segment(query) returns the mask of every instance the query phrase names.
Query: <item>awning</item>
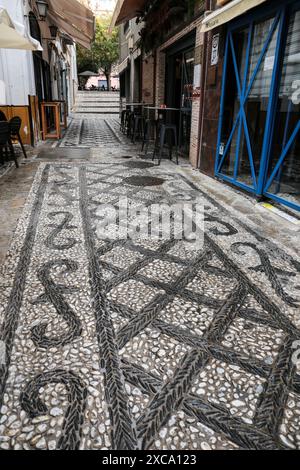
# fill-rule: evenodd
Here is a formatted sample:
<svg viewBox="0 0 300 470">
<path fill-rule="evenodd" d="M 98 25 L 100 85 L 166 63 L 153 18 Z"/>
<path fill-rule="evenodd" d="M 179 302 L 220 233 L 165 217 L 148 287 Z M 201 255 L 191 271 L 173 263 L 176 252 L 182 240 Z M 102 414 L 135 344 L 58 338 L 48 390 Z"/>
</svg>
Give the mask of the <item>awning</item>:
<svg viewBox="0 0 300 470">
<path fill-rule="evenodd" d="M 138 16 L 143 11 L 146 1 L 147 0 L 118 0 L 113 15 L 111 23 L 111 28 L 119 25 L 129 20 Z"/>
<path fill-rule="evenodd" d="M 40 43 L 36 40 L 31 37 L 26 31 L 25 26 L 11 19 L 6 9 L 0 7 L 0 48 L 11 49 L 27 50 L 36 51 L 42 51 L 43 49 Z"/>
<path fill-rule="evenodd" d="M 75 0 L 49 0 L 49 6 L 48 17 L 52 23 L 59 27 L 60 30 L 72 37 L 74 41 L 86 48 L 90 49 L 95 33 L 95 19 L 92 11 L 87 8 Z"/>
<path fill-rule="evenodd" d="M 223 7 L 206 16 L 202 23 L 201 32 L 206 32 L 218 27 L 228 22 L 252 9 L 257 6 L 263 3 L 268 0 L 233 0 L 227 4 Z"/>
</svg>

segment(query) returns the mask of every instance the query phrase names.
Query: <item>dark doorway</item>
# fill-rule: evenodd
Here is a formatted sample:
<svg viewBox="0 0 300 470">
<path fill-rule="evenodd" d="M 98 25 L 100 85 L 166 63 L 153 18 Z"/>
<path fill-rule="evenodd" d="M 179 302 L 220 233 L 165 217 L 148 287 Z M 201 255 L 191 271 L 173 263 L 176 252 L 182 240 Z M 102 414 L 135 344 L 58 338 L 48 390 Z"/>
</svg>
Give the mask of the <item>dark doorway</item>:
<svg viewBox="0 0 300 470">
<path fill-rule="evenodd" d="M 52 99 L 51 86 L 50 65 L 47 62 L 43 60 L 42 52 L 34 51 L 33 54 L 34 71 L 35 77 L 36 93 L 40 102 L 44 100 L 49 101 Z M 41 43 L 42 40 L 41 33 L 37 18 L 35 16 L 33 12 L 29 13 L 30 33 L 33 38 L 37 40 Z"/>
<path fill-rule="evenodd" d="M 166 106 L 179 109 L 180 112 L 173 111 L 172 120 L 176 123 L 178 131 L 179 141 L 179 150 L 182 156 L 189 158 L 191 126 L 192 98 L 192 94 L 194 75 L 194 61 L 195 35 L 193 34 L 180 41 L 170 48 L 167 52 L 166 88 Z"/>
<path fill-rule="evenodd" d="M 134 62 L 134 81 L 133 100 L 135 102 L 140 102 L 141 100 L 141 57 L 139 56 Z"/>
</svg>

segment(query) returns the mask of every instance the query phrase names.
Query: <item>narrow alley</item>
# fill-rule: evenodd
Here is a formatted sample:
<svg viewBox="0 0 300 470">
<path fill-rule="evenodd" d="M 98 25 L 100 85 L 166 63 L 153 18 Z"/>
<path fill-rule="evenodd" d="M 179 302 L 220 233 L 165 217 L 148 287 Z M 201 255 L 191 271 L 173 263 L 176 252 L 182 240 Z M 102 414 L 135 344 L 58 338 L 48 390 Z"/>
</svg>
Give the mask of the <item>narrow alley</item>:
<svg viewBox="0 0 300 470">
<path fill-rule="evenodd" d="M 97 100 L 84 106 L 80 101 L 67 131 L 57 146 L 46 144 L 35 149 L 27 160 L 21 160 L 19 169 L 12 168 L 0 178 L 1 220 L 0 235 L 2 267 L 0 281 L 1 340 L 6 344 L 6 359 L 0 373 L 0 449 L 68 449 L 119 450 L 300 449 L 300 363 L 293 361 L 300 338 L 300 263 L 297 232 L 292 224 L 261 207 L 256 201 L 193 170 L 182 160 L 179 165 L 163 159 L 160 166 L 150 158 L 141 158 L 140 145 L 133 145 L 120 130 L 118 115 L 101 111 L 101 104 Z M 135 208 L 199 201 L 204 208 L 205 230 L 203 246 L 191 251 L 183 240 L 104 239 L 98 236 L 99 207 L 107 203 L 120 210 L 120 196 L 127 197 Z M 114 110 L 110 95 L 106 93 L 107 109 Z"/>
<path fill-rule="evenodd" d="M 261 461 L 261 451 L 298 451 L 300 445 L 300 0 L 0 0 L 0 440 L 1 468 L 44 466 L 46 460 L 58 466 L 66 453 L 66 466 L 86 466 L 118 465 L 136 470 L 140 465 L 191 465 L 209 468 L 219 456 L 222 469 L 229 460 L 231 470 L 246 455 Z M 284 452 L 282 465 L 293 467 L 294 452 Z"/>
</svg>

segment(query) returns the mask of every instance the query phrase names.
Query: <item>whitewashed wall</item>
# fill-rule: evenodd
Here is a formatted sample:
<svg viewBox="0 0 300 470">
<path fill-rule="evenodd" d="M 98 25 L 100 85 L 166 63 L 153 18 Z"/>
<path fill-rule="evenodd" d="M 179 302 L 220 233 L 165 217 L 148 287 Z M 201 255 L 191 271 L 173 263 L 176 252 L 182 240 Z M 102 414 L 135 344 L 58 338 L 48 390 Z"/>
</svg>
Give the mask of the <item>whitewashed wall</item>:
<svg viewBox="0 0 300 470">
<path fill-rule="evenodd" d="M 9 49 L 0 49 L 0 105 L 28 105 L 28 95 L 35 95 L 35 85 L 32 51 L 25 51 Z M 29 12 L 27 0 L 0 0 L 0 6 L 5 8 L 8 12 L 12 19 L 28 27 L 28 20 L 24 16 Z"/>
<path fill-rule="evenodd" d="M 70 67 L 69 70 L 69 98 L 70 112 L 73 107 L 76 101 L 76 98 L 78 90 L 78 81 L 77 64 L 76 49 L 76 45 L 72 45 L 74 46 L 68 46 L 68 58 L 69 58 L 68 62 Z"/>
</svg>

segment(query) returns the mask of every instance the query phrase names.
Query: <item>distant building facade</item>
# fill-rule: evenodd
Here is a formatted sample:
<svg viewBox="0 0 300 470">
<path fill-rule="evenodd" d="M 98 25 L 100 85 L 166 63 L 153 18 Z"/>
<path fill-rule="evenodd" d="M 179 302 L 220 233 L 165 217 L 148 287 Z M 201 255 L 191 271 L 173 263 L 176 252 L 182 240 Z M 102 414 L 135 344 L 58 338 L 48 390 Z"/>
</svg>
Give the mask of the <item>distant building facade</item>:
<svg viewBox="0 0 300 470">
<path fill-rule="evenodd" d="M 138 45 L 138 42 L 140 37 L 141 25 L 138 25 L 134 19 L 127 21 L 120 26 L 119 36 L 120 50 L 120 61 L 119 66 L 120 88 L 121 98 L 125 98 L 127 102 L 139 102 L 142 98 L 142 61 L 141 50 Z"/>
</svg>

